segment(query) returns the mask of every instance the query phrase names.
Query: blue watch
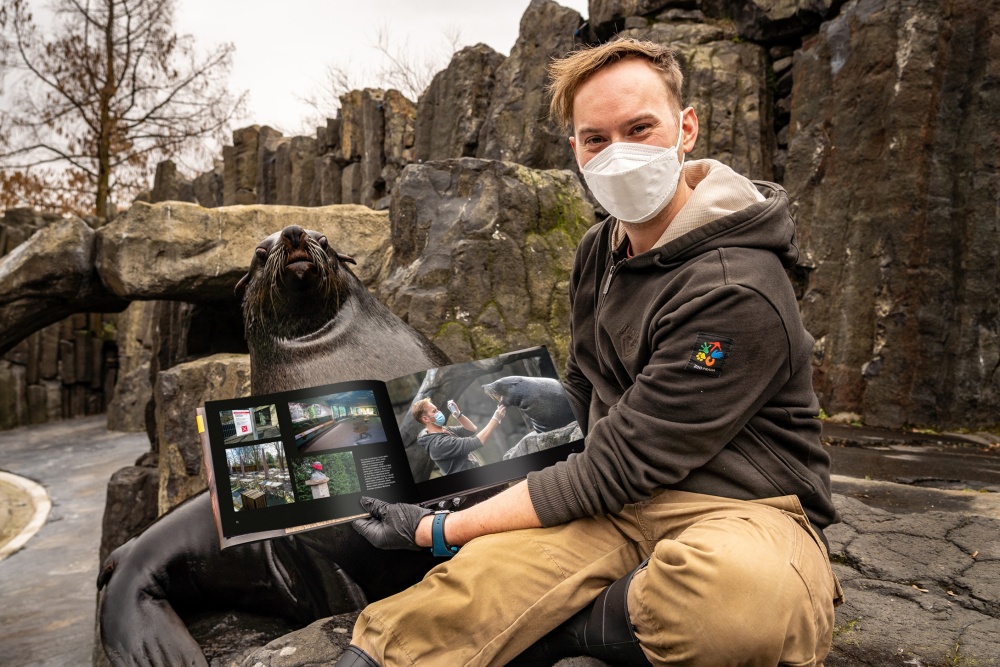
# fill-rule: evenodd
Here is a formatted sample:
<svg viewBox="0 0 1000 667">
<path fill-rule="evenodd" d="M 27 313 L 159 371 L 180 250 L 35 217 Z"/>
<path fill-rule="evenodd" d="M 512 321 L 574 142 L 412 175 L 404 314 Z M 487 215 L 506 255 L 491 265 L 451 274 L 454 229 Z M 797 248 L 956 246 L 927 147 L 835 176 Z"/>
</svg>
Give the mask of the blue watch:
<svg viewBox="0 0 1000 667">
<path fill-rule="evenodd" d="M 445 518 L 450 512 L 445 511 L 435 512 L 432 524 L 432 546 L 431 551 L 434 556 L 439 557 L 452 557 L 461 547 L 448 545 L 445 539 L 444 530 L 444 522 Z"/>
</svg>

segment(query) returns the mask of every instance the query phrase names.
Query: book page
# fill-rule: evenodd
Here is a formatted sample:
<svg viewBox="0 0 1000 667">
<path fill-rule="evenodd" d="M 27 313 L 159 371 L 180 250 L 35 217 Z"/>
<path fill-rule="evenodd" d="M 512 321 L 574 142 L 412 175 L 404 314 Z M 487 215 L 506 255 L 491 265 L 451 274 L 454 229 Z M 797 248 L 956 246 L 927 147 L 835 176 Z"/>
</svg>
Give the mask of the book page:
<svg viewBox="0 0 1000 667">
<path fill-rule="evenodd" d="M 387 386 L 420 500 L 426 502 L 462 495 L 475 490 L 509 482 L 582 450 L 583 435 L 547 350 L 543 346 L 487 359 L 449 366 L 407 376 L 388 382 Z M 428 416 L 444 415 L 444 424 L 420 422 L 430 420 Z M 500 423 L 493 423 L 499 405 L 504 408 Z"/>
<path fill-rule="evenodd" d="M 319 527 L 355 518 L 361 513 L 360 496 L 369 494 L 392 502 L 415 501 L 413 482 L 384 383 L 359 381 L 251 397 L 205 403 L 204 418 L 212 464 L 214 509 L 217 513 L 224 547 L 243 535 L 252 540 Z"/>
</svg>

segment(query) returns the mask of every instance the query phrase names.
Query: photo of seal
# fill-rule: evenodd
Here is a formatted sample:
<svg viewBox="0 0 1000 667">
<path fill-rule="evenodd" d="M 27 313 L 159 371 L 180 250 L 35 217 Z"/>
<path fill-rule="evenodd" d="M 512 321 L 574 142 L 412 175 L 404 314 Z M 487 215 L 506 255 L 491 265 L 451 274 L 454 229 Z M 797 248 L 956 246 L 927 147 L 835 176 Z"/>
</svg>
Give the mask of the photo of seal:
<svg viewBox="0 0 1000 667">
<path fill-rule="evenodd" d="M 237 609 L 284 617 L 302 625 L 324 617 L 355 609 L 416 583 L 436 561 L 429 553 L 376 550 L 348 524 L 220 550 L 209 493 L 203 492 L 176 507 L 108 556 L 98 574 L 100 632 L 104 649 L 113 665 L 208 665 L 204 655 L 182 620 L 182 613 L 212 609 Z M 374 298 L 346 265 L 355 261 L 333 250 L 324 234 L 292 225 L 265 238 L 257 247 L 248 273 L 235 288 L 243 297 L 244 324 L 250 351 L 252 394 L 269 393 L 357 379 L 387 380 L 404 373 L 414 373 L 450 363 L 443 353 Z"/>
<path fill-rule="evenodd" d="M 528 417 L 534 430 L 541 433 L 557 429 L 567 425 L 576 420 L 576 418 L 559 381 L 552 378 L 516 376 L 508 376 L 482 386 L 484 392 L 499 404 L 508 407 L 517 407 Z"/>
</svg>

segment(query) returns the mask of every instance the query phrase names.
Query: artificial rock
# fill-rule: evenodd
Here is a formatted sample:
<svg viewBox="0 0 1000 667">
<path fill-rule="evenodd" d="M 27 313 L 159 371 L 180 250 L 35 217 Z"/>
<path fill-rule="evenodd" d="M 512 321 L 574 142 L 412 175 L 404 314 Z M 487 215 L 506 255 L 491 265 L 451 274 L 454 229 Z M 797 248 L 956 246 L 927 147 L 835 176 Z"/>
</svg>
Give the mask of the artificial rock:
<svg viewBox="0 0 1000 667">
<path fill-rule="evenodd" d="M 804 293 L 801 304 L 805 325 L 816 338 L 814 380 L 826 412 L 856 412 L 869 425 L 997 426 L 1000 417 L 1000 302 L 996 297 L 1000 276 L 1000 228 L 995 207 L 1000 194 L 1000 137 L 994 120 L 1000 113 L 995 83 L 1000 77 L 1000 56 L 989 36 L 1000 32 L 1000 16 L 994 3 L 964 2 L 946 6 L 932 0 L 848 2 L 838 17 L 824 24 L 795 56 L 786 184 L 798 225 Z"/>
<path fill-rule="evenodd" d="M 311 202 L 313 185 L 315 174 L 316 140 L 310 137 L 296 136 L 278 144 L 275 153 L 275 174 L 276 204 L 292 206 L 309 206 Z"/>
<path fill-rule="evenodd" d="M 255 184 L 256 204 L 278 204 L 278 150 L 281 145 L 287 143 L 288 139 L 283 137 L 282 133 L 267 126 L 263 126 L 258 137 L 257 162 L 257 172 Z"/>
<path fill-rule="evenodd" d="M 159 462 L 158 507 L 161 515 L 181 502 L 206 488 L 206 478 L 202 463 L 202 448 L 194 417 L 195 411 L 207 401 L 241 397 L 250 394 L 250 367 L 248 355 L 219 354 L 180 364 L 157 374 L 153 393 L 156 413 L 156 433 Z"/>
<path fill-rule="evenodd" d="M 493 356 L 500 353 L 541 344 L 548 345 L 561 369 L 568 343 L 568 278 L 576 245 L 595 220 L 593 211 L 575 174 L 564 170 L 535 171 L 517 164 L 466 158 L 407 166 L 393 195 L 391 211 L 393 259 L 390 276 L 379 285 L 377 296 L 401 318 L 433 341 L 455 362 Z"/>
<path fill-rule="evenodd" d="M 546 91 L 548 79 L 547 68 L 552 58 L 564 56 L 580 43 L 578 32 L 583 20 L 576 11 L 563 7 L 552 0 L 532 0 L 521 19 L 518 38 L 509 56 L 496 70 L 496 82 L 489 110 L 480 133 L 476 158 L 514 162 L 537 169 L 576 169 L 576 161 L 568 141 L 568 130 L 547 119 L 550 96 Z"/>
<path fill-rule="evenodd" d="M 699 120 L 699 133 L 695 150 L 686 157 L 693 159 L 710 157 L 731 166 L 734 170 L 751 178 L 769 180 L 773 178 L 773 159 L 775 148 L 770 94 L 766 85 L 769 69 L 766 51 L 756 44 L 735 40 L 736 35 L 730 24 L 721 20 L 703 23 L 671 22 L 654 22 L 645 28 L 625 31 L 622 36 L 648 40 L 671 46 L 675 49 L 685 75 L 683 95 L 684 103 L 694 108 Z"/>
<path fill-rule="evenodd" d="M 118 312 L 127 306 L 127 302 L 105 289 L 98 277 L 94 264 L 94 244 L 96 232 L 78 217 L 61 218 L 41 229 L 9 254 L 0 259 L 0 355 L 32 333 L 75 312 Z"/>
<path fill-rule="evenodd" d="M 317 208 L 274 206 L 248 206 L 207 209 L 191 204 L 173 202 L 153 205 L 137 203 L 126 213 L 99 231 L 95 263 L 105 284 L 118 295 L 131 300 L 154 299 L 174 299 L 201 302 L 233 299 L 233 289 L 248 268 L 257 244 L 265 237 L 292 224 L 326 233 L 330 244 L 340 252 L 355 257 L 369 272 L 359 269 L 359 278 L 368 285 L 376 282 L 387 258 L 389 226 L 386 214 L 358 206 L 336 206 Z"/>
<path fill-rule="evenodd" d="M 435 75 L 431 83 L 418 100 L 416 115 L 415 142 L 415 159 L 420 162 L 463 157 L 475 157 L 479 143 L 479 136 L 489 108 L 496 85 L 496 71 L 506 58 L 483 43 L 464 48 L 454 54 L 447 68 Z"/>
</svg>

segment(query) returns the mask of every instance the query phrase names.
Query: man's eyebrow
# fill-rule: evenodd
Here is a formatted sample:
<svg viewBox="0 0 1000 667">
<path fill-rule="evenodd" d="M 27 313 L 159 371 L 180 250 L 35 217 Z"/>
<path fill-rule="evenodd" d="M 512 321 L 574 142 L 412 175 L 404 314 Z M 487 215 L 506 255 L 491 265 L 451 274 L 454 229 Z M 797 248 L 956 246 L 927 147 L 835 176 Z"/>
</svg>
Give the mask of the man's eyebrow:
<svg viewBox="0 0 1000 667">
<path fill-rule="evenodd" d="M 638 123 L 644 121 L 648 122 L 651 121 L 655 122 L 659 122 L 659 118 L 654 113 L 650 112 L 645 112 L 626 121 L 621 125 L 626 126 L 630 126 Z"/>
<path fill-rule="evenodd" d="M 648 122 L 659 122 L 658 116 L 651 112 L 645 112 L 627 120 L 620 124 L 620 126 L 625 127 L 633 125 L 643 121 Z M 603 129 L 585 126 L 580 128 L 575 132 L 580 135 L 594 133 L 599 134 L 603 132 Z"/>
</svg>

